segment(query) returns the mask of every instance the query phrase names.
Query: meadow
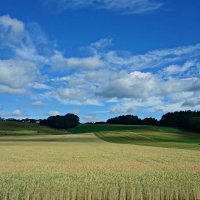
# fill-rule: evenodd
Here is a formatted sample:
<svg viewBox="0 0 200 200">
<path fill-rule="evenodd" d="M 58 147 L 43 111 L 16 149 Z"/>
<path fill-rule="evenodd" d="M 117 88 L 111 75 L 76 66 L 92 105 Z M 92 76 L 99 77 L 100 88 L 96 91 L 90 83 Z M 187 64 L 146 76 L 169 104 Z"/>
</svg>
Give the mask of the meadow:
<svg viewBox="0 0 200 200">
<path fill-rule="evenodd" d="M 4 122 L 0 122 L 0 199 L 5 200 L 26 200 L 39 199 L 52 200 L 57 199 L 82 200 L 86 199 L 91 200 L 155 200 L 200 200 L 200 138 L 198 134 L 182 130 L 171 128 L 147 126 L 123 126 L 101 125 L 81 125 L 73 129 L 66 131 L 60 131 L 37 125 L 23 123 L 7 124 Z"/>
</svg>

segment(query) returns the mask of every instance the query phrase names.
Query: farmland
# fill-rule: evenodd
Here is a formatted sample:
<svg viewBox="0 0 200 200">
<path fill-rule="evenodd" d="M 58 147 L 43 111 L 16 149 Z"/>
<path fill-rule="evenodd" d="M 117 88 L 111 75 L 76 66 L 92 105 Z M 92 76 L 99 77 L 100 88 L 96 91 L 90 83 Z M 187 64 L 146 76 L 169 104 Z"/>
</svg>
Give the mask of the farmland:
<svg viewBox="0 0 200 200">
<path fill-rule="evenodd" d="M 106 199 L 137 199 L 200 199 L 200 188 L 199 184 L 200 178 L 200 137 L 195 133 L 189 133 L 188 131 L 171 128 L 143 126 L 123 126 L 101 125 L 82 125 L 68 131 L 59 131 L 37 125 L 31 125 L 15 123 L 11 129 L 11 125 L 1 121 L 0 142 L 0 199 L 66 199 Z"/>
</svg>

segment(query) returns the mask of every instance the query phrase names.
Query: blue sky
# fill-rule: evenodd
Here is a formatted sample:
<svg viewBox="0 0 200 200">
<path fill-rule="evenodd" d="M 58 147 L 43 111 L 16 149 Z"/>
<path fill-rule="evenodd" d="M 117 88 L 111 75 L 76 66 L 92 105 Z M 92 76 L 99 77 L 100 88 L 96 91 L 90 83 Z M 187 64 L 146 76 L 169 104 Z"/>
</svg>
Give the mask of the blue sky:
<svg viewBox="0 0 200 200">
<path fill-rule="evenodd" d="M 123 114 L 130 114 L 137 115 L 142 118 L 152 116 L 158 118 L 164 113 L 177 110 L 200 110 L 200 104 L 200 4 L 199 0 L 112 0 L 36 0 L 32 1 L 20 0 L 16 1 L 10 0 L 1 0 L 0 13 L 0 117 L 31 118 L 45 118 L 51 115 L 64 114 L 71 112 L 79 115 L 82 122 L 106 120 L 107 118 Z"/>
</svg>

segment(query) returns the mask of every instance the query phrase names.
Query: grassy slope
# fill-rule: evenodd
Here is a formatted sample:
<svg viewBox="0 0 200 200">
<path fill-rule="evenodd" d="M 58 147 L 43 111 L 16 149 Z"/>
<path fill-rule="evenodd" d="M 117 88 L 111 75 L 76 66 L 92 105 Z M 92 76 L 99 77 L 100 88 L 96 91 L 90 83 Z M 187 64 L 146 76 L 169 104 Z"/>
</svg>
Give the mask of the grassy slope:
<svg viewBox="0 0 200 200">
<path fill-rule="evenodd" d="M 13 136 L 28 135 L 32 136 L 34 135 L 38 135 L 59 134 L 65 134 L 68 132 L 64 130 L 60 130 L 49 128 L 50 127 L 41 126 L 38 124 L 30 123 L 26 123 L 11 121 L 0 121 L 0 136 L 7 136 L 5 135 Z"/>
<path fill-rule="evenodd" d="M 200 150 L 200 135 L 196 133 L 190 132 L 186 130 L 182 130 L 174 128 L 167 127 L 147 126 L 139 126 L 107 125 L 81 125 L 73 129 L 69 130 L 72 133 L 85 133 L 90 132 L 95 133 L 96 136 L 105 141 L 114 143 L 129 144 L 133 144 L 149 146 L 153 146 L 173 148 L 179 148 L 195 150 Z"/>
<path fill-rule="evenodd" d="M 29 123 L 13 122 L 4 122 L 0 121 L 0 140 L 3 141 L 61 141 L 65 142 L 66 140 L 61 137 L 54 137 L 53 135 L 77 134 L 86 133 L 93 133 L 99 138 L 105 141 L 114 143 L 129 144 L 133 144 L 149 146 L 153 146 L 175 148 L 181 148 L 195 150 L 200 150 L 200 135 L 196 133 L 191 132 L 174 128 L 167 127 L 145 126 L 137 126 L 115 125 L 80 125 L 73 129 L 65 130 L 58 130 L 36 124 Z M 26 138 L 18 136 L 27 136 Z"/>
<path fill-rule="evenodd" d="M 156 131 L 165 132 L 180 133 L 188 134 L 192 133 L 188 131 L 170 127 L 163 127 L 153 126 L 135 125 L 134 126 L 128 125 L 106 125 L 108 124 L 98 125 L 83 124 L 71 129 L 69 129 L 69 132 L 72 133 L 76 134 L 83 133 L 97 132 L 108 131 L 129 131 L 133 130 L 142 131 L 149 130 Z"/>
</svg>

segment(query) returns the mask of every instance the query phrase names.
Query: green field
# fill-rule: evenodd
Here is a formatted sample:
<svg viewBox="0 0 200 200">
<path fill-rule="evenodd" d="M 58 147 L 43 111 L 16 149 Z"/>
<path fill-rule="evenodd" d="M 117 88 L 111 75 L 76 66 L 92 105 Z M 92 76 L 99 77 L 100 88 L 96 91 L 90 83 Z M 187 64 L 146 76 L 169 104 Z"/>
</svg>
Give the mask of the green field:
<svg viewBox="0 0 200 200">
<path fill-rule="evenodd" d="M 103 199 L 108 200 L 146 200 L 151 199 L 176 200 L 200 200 L 200 135 L 183 130 L 163 127 L 143 126 L 128 126 L 96 125 L 81 125 L 73 129 L 66 131 L 61 131 L 33 124 L 6 122 L 0 122 L 0 199 L 10 200 L 25 199 L 41 199 L 52 200 L 56 199 L 93 200 Z"/>
<path fill-rule="evenodd" d="M 99 138 L 105 141 L 113 143 L 124 144 L 131 144 L 147 146 L 151 146 L 171 148 L 189 149 L 194 150 L 200 150 L 200 133 L 189 132 L 188 130 L 182 130 L 174 128 L 167 127 L 147 126 L 136 126 L 114 125 L 81 125 L 69 131 L 71 133 L 77 134 L 86 133 L 93 133 Z"/>
<path fill-rule="evenodd" d="M 47 135 L 52 134 L 56 135 L 63 134 L 67 134 L 67 131 L 65 130 L 58 130 L 43 126 L 41 126 L 38 124 L 29 123 L 25 122 L 24 123 L 20 122 L 6 121 L 0 121 L 0 136 L 9 136 L 13 135 L 14 136 L 18 136 L 22 135 L 22 136 L 26 135 L 30 136 L 31 135 L 35 136 L 40 135 Z"/>
</svg>

